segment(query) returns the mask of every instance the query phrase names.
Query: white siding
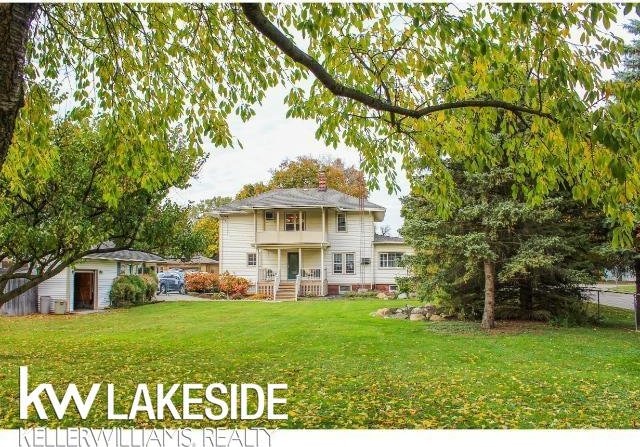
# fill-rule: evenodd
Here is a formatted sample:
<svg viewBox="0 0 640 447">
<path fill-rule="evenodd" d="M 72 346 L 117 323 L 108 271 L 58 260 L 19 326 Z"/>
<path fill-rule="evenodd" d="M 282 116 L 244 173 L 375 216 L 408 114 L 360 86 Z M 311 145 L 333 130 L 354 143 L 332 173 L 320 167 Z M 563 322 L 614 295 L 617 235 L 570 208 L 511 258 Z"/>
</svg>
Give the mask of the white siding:
<svg viewBox="0 0 640 447">
<path fill-rule="evenodd" d="M 253 284 L 257 281 L 257 266 L 247 266 L 247 253 L 255 253 L 256 249 L 251 245 L 255 242 L 254 221 L 254 216 L 252 212 L 251 214 L 241 214 L 231 215 L 220 220 L 220 238 L 219 269 L 220 273 L 228 272 L 234 275 L 242 276 L 246 278 Z"/>
<path fill-rule="evenodd" d="M 366 211 L 362 218 L 359 212 L 347 212 L 347 232 L 337 232 L 337 210 L 326 209 L 326 226 L 328 248 L 325 249 L 324 264 L 327 274 L 328 284 L 339 285 L 353 285 L 362 283 L 366 286 L 374 284 L 394 284 L 396 276 L 406 276 L 406 268 L 379 268 L 379 253 L 392 251 L 411 252 L 411 248 L 403 244 L 373 244 L 375 228 L 372 214 Z M 247 266 L 247 253 L 257 252 L 253 245 L 255 241 L 254 213 L 230 215 L 221 219 L 220 244 L 220 272 L 227 272 L 248 278 L 253 285 L 257 281 L 258 266 Z M 355 274 L 333 274 L 333 253 L 355 253 Z M 303 248 L 302 261 L 302 268 L 320 268 L 320 247 Z M 277 259 L 277 249 L 260 249 L 258 264 L 261 268 L 270 268 L 278 272 Z M 318 231 L 322 229 L 321 209 L 316 210 L 306 210 L 307 231 Z M 264 211 L 258 211 L 256 215 L 257 231 L 275 231 L 275 222 L 264 222 Z M 283 247 L 281 251 L 280 273 L 282 279 L 286 279 L 287 267 L 287 251 L 297 252 L 297 248 Z M 280 210 L 280 230 L 284 232 L 284 210 Z M 361 258 L 370 258 L 372 262 L 368 265 L 361 265 Z"/>
<path fill-rule="evenodd" d="M 373 217 L 370 212 L 365 212 L 362 220 L 359 212 L 346 212 L 347 226 L 347 232 L 337 232 L 337 219 L 335 210 L 328 210 L 327 214 L 328 236 L 329 247 L 325 255 L 325 267 L 327 268 L 329 284 L 360 284 L 361 280 L 361 268 L 364 272 L 364 285 L 369 285 L 373 282 L 372 269 L 372 265 L 361 265 L 361 258 L 367 257 L 372 258 L 373 254 L 372 244 L 374 235 L 374 224 Z M 343 253 L 355 253 L 355 274 L 333 274 L 333 254 L 338 252 Z M 361 240 L 361 235 L 364 235 L 364 241 Z"/>
<path fill-rule="evenodd" d="M 93 270 L 97 271 L 98 295 L 98 308 L 102 309 L 107 307 L 110 305 L 109 294 L 113 282 L 117 275 L 117 262 L 110 260 L 91 260 L 87 259 L 76 263 L 75 268 L 78 270 Z M 73 288 L 71 288 L 71 296 L 73 292 Z"/>
<path fill-rule="evenodd" d="M 48 296 L 54 299 L 64 299 L 68 301 L 70 296 L 69 290 L 70 288 L 70 269 L 65 267 L 61 272 L 38 285 L 38 297 Z"/>
<path fill-rule="evenodd" d="M 380 267 L 380 253 L 393 252 L 412 253 L 412 248 L 405 244 L 389 243 L 390 244 L 379 243 L 374 245 L 375 249 L 375 255 L 372 261 L 375 268 L 375 280 L 376 284 L 396 284 L 396 277 L 403 276 L 401 277 L 407 276 L 407 267 L 389 268 Z"/>
<path fill-rule="evenodd" d="M 112 260 L 93 260 L 88 259 L 79 261 L 74 265 L 74 269 L 79 270 L 93 270 L 97 271 L 98 299 L 98 308 L 102 309 L 109 306 L 109 293 L 114 280 L 117 275 L 117 262 Z M 73 274 L 70 268 L 65 268 L 62 272 L 45 281 L 38 286 L 38 297 L 49 296 L 53 299 L 64 299 L 68 301 L 68 309 L 73 312 Z"/>
</svg>

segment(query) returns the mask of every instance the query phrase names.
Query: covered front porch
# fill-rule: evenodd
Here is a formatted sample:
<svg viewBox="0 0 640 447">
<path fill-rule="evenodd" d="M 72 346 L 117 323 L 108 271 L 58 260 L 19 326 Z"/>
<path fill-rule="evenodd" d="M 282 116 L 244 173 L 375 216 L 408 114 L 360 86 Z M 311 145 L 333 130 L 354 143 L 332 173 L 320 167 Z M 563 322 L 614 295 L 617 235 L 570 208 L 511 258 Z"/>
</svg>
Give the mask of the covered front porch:
<svg viewBox="0 0 640 447">
<path fill-rule="evenodd" d="M 304 246 L 273 247 L 258 246 L 256 259 L 258 269 L 257 292 L 276 298 L 296 298 L 306 296 L 325 296 L 328 290 L 327 285 L 327 274 L 325 266 L 325 245 L 319 245 L 314 247 Z M 292 290 L 293 297 L 285 296 Z"/>
</svg>

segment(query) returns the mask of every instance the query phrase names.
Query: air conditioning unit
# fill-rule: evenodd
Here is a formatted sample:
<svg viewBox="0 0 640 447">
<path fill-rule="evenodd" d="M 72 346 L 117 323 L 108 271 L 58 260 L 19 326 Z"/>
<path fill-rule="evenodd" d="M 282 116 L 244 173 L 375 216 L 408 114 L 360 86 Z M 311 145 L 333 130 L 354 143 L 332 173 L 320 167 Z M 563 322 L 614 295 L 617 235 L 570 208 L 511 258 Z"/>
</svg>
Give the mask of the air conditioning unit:
<svg viewBox="0 0 640 447">
<path fill-rule="evenodd" d="M 370 265 L 371 263 L 371 258 L 369 257 L 364 257 L 362 258 L 361 259 L 361 265 Z"/>
<path fill-rule="evenodd" d="M 52 301 L 53 305 L 52 306 L 54 315 L 55 314 L 60 315 L 66 314 L 67 306 L 67 301 L 63 299 L 55 299 Z"/>
</svg>

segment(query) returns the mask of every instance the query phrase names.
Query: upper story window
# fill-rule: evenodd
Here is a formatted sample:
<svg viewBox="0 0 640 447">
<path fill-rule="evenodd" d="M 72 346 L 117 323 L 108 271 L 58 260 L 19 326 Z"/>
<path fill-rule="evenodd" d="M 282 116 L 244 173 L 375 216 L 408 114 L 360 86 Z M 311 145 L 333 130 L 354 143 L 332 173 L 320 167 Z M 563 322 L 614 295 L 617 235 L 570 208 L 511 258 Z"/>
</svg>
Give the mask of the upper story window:
<svg viewBox="0 0 640 447">
<path fill-rule="evenodd" d="M 285 213 L 285 220 L 284 227 L 285 231 L 305 231 L 305 223 L 306 217 L 304 212 L 301 213 L 297 212 L 290 213 Z"/>
<path fill-rule="evenodd" d="M 264 217 L 266 221 L 272 221 L 276 220 L 276 216 L 274 211 L 265 211 Z"/>
<path fill-rule="evenodd" d="M 384 252 L 379 254 L 379 264 L 381 268 L 394 268 L 401 267 L 400 263 L 403 256 L 403 252 Z"/>
<path fill-rule="evenodd" d="M 247 266 L 256 266 L 257 264 L 257 257 L 256 253 L 248 253 L 247 256 Z"/>
<path fill-rule="evenodd" d="M 346 213 L 337 213 L 337 231 L 340 232 L 346 232 L 347 230 L 347 224 Z"/>
</svg>

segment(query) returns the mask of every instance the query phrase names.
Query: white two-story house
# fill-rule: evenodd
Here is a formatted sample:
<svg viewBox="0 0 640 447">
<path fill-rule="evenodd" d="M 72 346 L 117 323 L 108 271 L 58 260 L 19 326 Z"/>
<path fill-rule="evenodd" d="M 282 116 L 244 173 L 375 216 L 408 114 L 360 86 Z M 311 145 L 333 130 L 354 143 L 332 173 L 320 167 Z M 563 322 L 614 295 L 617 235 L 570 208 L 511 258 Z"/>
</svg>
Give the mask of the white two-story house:
<svg viewBox="0 0 640 447">
<path fill-rule="evenodd" d="M 279 299 L 296 298 L 300 296 L 325 296 L 366 289 L 385 291 L 396 291 L 396 277 L 407 275 L 407 268 L 399 266 L 402 256 L 411 250 L 401 238 L 376 235 L 374 223 L 384 220 L 385 207 L 325 187 L 321 180 L 319 188 L 277 189 L 249 198 L 232 202 L 210 212 L 220 220 L 219 270 L 247 278 L 252 284 L 253 290 Z"/>
</svg>

